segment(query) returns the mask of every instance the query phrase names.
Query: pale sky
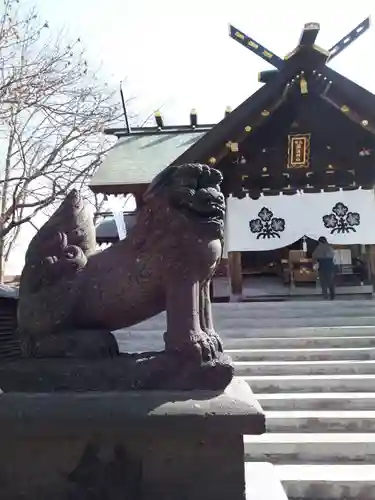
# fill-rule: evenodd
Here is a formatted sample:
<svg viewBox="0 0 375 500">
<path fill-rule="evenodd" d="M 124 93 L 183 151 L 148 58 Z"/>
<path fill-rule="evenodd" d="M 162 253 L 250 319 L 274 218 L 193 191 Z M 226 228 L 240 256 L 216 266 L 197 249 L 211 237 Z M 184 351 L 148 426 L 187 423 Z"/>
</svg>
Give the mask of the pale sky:
<svg viewBox="0 0 375 500">
<path fill-rule="evenodd" d="M 215 123 L 221 119 L 227 106 L 234 108 L 260 87 L 256 78 L 259 71 L 272 67 L 230 38 L 228 34 L 229 22 L 281 57 L 292 50 L 297 45 L 304 23 L 319 22 L 321 27 L 316 43 L 327 50 L 370 14 L 375 21 L 375 3 L 368 0 L 350 2 L 319 0 L 308 3 L 295 0 L 271 0 L 260 2 L 248 0 L 189 0 L 185 2 L 169 0 L 58 0 L 36 0 L 41 13 L 49 22 L 51 29 L 66 27 L 73 38 L 80 36 L 87 49 L 93 65 L 100 64 L 110 83 L 117 85 L 120 80 L 128 80 L 125 89 L 128 97 L 132 97 L 131 110 L 139 115 L 139 123 L 161 105 L 165 122 L 169 124 L 188 124 L 190 109 L 197 108 L 199 123 Z M 374 53 L 375 49 L 375 26 L 334 59 L 330 66 L 375 93 Z M 9 273 L 18 272 L 22 266 L 22 248 L 18 248 L 13 255 L 8 269 Z M 28 231 L 25 241 L 31 236 Z"/>
</svg>

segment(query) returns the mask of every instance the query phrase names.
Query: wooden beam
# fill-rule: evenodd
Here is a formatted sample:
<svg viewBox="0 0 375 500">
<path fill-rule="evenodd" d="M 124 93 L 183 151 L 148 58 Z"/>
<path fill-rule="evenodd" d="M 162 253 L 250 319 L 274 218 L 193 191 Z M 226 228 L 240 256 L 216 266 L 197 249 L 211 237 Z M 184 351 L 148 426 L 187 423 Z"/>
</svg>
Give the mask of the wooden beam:
<svg viewBox="0 0 375 500">
<path fill-rule="evenodd" d="M 375 280 L 375 245 L 369 245 L 369 260 L 371 275 L 372 281 L 374 284 Z"/>
<path fill-rule="evenodd" d="M 237 133 L 237 135 L 231 138 L 231 141 L 239 144 L 252 134 L 256 128 L 260 127 L 265 121 L 269 120 L 272 115 L 285 101 L 287 97 L 289 91 L 293 86 L 292 84 L 288 85 L 286 83 L 283 94 L 279 97 L 277 101 L 271 104 L 265 109 L 260 108 L 256 119 L 254 119 L 246 125 L 245 124 L 241 132 Z M 229 151 L 226 143 L 224 144 L 214 152 L 214 156 L 205 159 L 204 161 L 212 166 L 217 166 L 217 164 L 227 156 Z"/>
<path fill-rule="evenodd" d="M 281 69 L 284 65 L 283 59 L 276 55 L 265 47 L 249 37 L 244 33 L 238 29 L 231 25 L 229 25 L 229 36 L 233 39 L 238 42 L 264 60 L 272 65 L 278 69 Z"/>
<path fill-rule="evenodd" d="M 234 252 L 228 252 L 229 274 L 231 286 L 231 290 L 233 295 L 242 296 L 243 288 L 242 263 L 241 252 L 236 251 Z"/>
<path fill-rule="evenodd" d="M 276 77 L 278 73 L 278 70 L 276 69 L 270 69 L 272 70 L 267 70 L 261 71 L 258 75 L 258 81 L 262 83 L 267 83 L 271 81 L 272 81 L 272 79 Z"/>
<path fill-rule="evenodd" d="M 375 126 L 371 123 L 364 117 L 359 116 L 357 113 L 348 106 L 344 104 L 341 105 L 333 100 L 325 94 L 321 94 L 321 98 L 343 113 L 345 115 L 352 121 L 364 129 L 368 131 L 375 136 Z"/>
<path fill-rule="evenodd" d="M 370 17 L 368 17 L 357 26 L 348 34 L 337 42 L 334 46 L 332 46 L 329 50 L 330 55 L 328 61 L 330 61 L 339 54 L 360 36 L 369 29 L 370 25 Z"/>
<path fill-rule="evenodd" d="M 317 23 L 308 23 L 304 25 L 304 28 L 300 38 L 299 45 L 304 46 L 310 46 L 314 45 L 316 39 L 320 29 L 320 25 Z"/>
<path fill-rule="evenodd" d="M 164 125 L 163 130 L 155 126 L 141 127 L 132 127 L 131 132 L 128 132 L 126 128 L 107 128 L 102 132 L 106 135 L 113 135 L 119 138 L 131 136 L 148 135 L 166 135 L 174 133 L 183 134 L 199 133 L 206 132 L 210 130 L 216 126 L 216 124 L 198 124 L 196 126 L 188 125 Z"/>
</svg>

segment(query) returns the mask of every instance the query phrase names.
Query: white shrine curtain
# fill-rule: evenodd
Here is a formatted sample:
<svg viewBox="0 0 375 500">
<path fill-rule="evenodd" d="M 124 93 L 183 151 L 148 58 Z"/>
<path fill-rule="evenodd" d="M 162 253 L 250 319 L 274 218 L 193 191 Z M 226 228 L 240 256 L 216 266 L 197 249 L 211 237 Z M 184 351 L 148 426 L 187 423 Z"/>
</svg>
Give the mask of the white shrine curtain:
<svg viewBox="0 0 375 500">
<path fill-rule="evenodd" d="M 229 197 L 227 201 L 226 234 L 226 251 L 265 251 L 285 247 L 306 236 L 316 240 L 321 236 L 326 236 L 328 241 L 333 244 L 349 245 L 358 244 L 375 244 L 375 196 L 372 190 L 359 190 L 352 191 L 339 191 L 330 193 L 298 194 L 289 196 L 283 195 L 266 197 L 262 196 L 255 201 L 248 197 L 241 199 Z"/>
</svg>

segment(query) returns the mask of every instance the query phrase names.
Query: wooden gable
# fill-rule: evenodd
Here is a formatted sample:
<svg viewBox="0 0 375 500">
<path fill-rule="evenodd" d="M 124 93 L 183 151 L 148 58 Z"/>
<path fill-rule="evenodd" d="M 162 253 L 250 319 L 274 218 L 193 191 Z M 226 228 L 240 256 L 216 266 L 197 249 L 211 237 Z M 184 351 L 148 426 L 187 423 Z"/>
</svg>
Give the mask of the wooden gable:
<svg viewBox="0 0 375 500">
<path fill-rule="evenodd" d="M 277 71 L 269 72 L 265 85 L 175 160 L 174 164 L 192 161 L 203 161 L 220 169 L 224 175 L 224 189 L 227 195 L 243 196 L 248 192 L 252 196 L 283 193 L 292 194 L 299 190 L 310 191 L 365 188 L 372 188 L 375 176 L 375 96 L 326 66 L 326 61 L 333 57 L 332 49 L 339 53 L 342 45 L 341 41 L 327 52 L 314 44 L 319 29 L 318 25 L 311 23 L 306 25 L 297 48 L 283 60 L 258 44 L 258 55 L 266 57 L 277 67 Z M 241 37 L 239 42 L 255 52 L 253 40 Z M 363 22 L 350 36 L 355 39 L 361 26 L 367 28 Z M 233 37 L 240 32 L 233 30 Z"/>
</svg>

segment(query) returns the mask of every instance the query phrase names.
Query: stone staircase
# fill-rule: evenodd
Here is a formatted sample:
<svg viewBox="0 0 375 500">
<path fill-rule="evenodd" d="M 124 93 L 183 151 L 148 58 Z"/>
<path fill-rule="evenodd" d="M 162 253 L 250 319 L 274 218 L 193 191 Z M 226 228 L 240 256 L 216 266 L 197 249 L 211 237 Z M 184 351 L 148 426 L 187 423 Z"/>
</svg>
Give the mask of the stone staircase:
<svg viewBox="0 0 375 500">
<path fill-rule="evenodd" d="M 245 436 L 246 467 L 250 470 L 252 462 L 271 462 L 290 500 L 375 500 L 375 300 L 336 300 L 335 302 L 311 301 L 214 304 L 215 324 L 223 338 L 226 350 L 235 360 L 236 374 L 248 382 L 266 413 L 268 433 L 260 437 Z M 162 333 L 165 328 L 165 315 L 160 315 L 133 328 L 116 332 L 122 350 L 133 351 L 163 348 Z"/>
</svg>

